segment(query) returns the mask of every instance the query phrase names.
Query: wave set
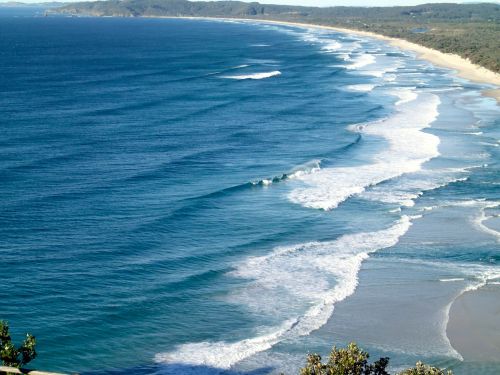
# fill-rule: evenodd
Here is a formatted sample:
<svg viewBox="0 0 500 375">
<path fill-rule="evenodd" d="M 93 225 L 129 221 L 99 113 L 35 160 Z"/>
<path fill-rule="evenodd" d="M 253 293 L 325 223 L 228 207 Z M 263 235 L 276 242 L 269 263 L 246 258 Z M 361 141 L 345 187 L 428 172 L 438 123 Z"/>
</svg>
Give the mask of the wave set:
<svg viewBox="0 0 500 375">
<path fill-rule="evenodd" d="M 287 317 L 281 325 L 274 327 L 261 328 L 269 333 L 232 343 L 224 342 L 204 342 L 181 345 L 174 352 L 156 354 L 155 361 L 162 363 L 181 363 L 227 369 L 236 363 L 257 353 L 269 349 L 279 342 L 308 334 L 324 325 L 332 314 L 335 303 L 343 300 L 355 292 L 358 281 L 357 276 L 362 263 L 372 252 L 395 245 L 399 238 L 411 227 L 411 217 L 404 216 L 390 228 L 380 231 L 345 235 L 334 241 L 305 243 L 293 246 L 276 248 L 270 255 L 251 258 L 236 267 L 230 274 L 235 277 L 254 280 L 246 289 L 238 291 L 238 299 L 244 299 L 248 305 L 266 306 L 280 304 L 285 307 L 292 298 L 300 300 L 312 306 L 300 314 Z M 284 292 L 279 286 L 286 288 Z"/>
<path fill-rule="evenodd" d="M 441 100 L 437 90 L 426 90 L 418 74 L 408 73 L 406 84 L 397 85 L 398 69 L 403 67 L 404 54 L 391 58 L 380 49 L 367 52 L 361 40 L 347 36 L 334 38 L 313 28 L 301 33 L 286 28 L 285 32 L 299 36 L 303 41 L 320 46 L 321 53 L 334 55 L 341 63 L 332 67 L 341 67 L 353 75 L 369 77 L 368 82 L 343 85 L 344 90 L 360 93 L 369 93 L 376 89 L 396 98 L 393 113 L 382 119 L 351 125 L 348 130 L 359 134 L 364 140 L 382 141 L 386 144 L 372 155 L 368 162 L 360 162 L 356 165 L 321 166 L 321 160 L 315 160 L 287 174 L 251 182 L 252 186 L 269 186 L 276 183 L 292 180 L 286 198 L 291 202 L 307 209 L 331 211 L 352 197 L 396 206 L 390 212 L 399 217 L 386 229 L 342 235 L 331 241 L 309 242 L 274 248 L 268 255 L 251 257 L 234 265 L 228 276 L 248 282 L 228 296 L 229 302 L 241 306 L 258 315 L 267 317 L 276 323 L 255 328 L 255 336 L 234 342 L 222 341 L 206 341 L 179 345 L 172 351 L 157 354 L 154 360 L 160 363 L 179 363 L 197 366 L 208 366 L 220 369 L 229 369 L 237 363 L 284 341 L 307 335 L 325 325 L 332 315 L 336 303 L 344 300 L 355 292 L 362 263 L 374 252 L 395 246 L 420 216 L 400 215 L 402 210 L 412 207 L 423 193 L 444 187 L 452 183 L 468 181 L 469 170 L 464 167 L 443 167 L 425 168 L 426 163 L 440 156 L 440 137 L 427 131 L 440 115 Z M 485 215 L 485 209 L 498 207 L 498 203 L 485 203 L 479 215 L 474 218 L 474 225 L 480 230 L 497 238 L 499 233 L 483 223 L 492 216 Z M 280 75 L 281 71 L 277 71 L 226 76 L 222 78 L 242 80 L 265 79 Z M 463 282 L 463 277 L 452 277 L 439 280 L 446 283 Z M 466 291 L 486 285 L 486 281 L 467 287 Z M 462 358 L 458 352 L 451 350 L 452 356 Z M 447 319 L 441 325 L 446 329 Z M 432 211 L 431 207 L 421 211 Z"/>
</svg>

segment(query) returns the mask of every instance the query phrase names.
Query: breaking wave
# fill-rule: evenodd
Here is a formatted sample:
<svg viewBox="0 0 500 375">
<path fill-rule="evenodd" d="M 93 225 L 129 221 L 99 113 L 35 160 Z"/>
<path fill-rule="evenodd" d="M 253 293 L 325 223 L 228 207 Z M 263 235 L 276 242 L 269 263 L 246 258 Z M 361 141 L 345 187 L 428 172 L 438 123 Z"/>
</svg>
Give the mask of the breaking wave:
<svg viewBox="0 0 500 375">
<path fill-rule="evenodd" d="M 280 75 L 283 74 L 279 71 L 273 71 L 271 72 L 265 72 L 243 75 L 223 76 L 222 78 L 238 80 L 259 80 L 268 78 Z"/>
<path fill-rule="evenodd" d="M 349 69 L 358 69 L 375 63 L 377 58 L 373 55 L 369 54 L 361 54 L 363 55 L 356 56 L 351 64 L 346 66 L 348 70 Z"/>
<path fill-rule="evenodd" d="M 291 179 L 297 178 L 317 172 L 321 169 L 320 165 L 322 160 L 312 160 L 312 161 L 297 167 L 290 172 L 272 178 L 259 180 L 250 183 L 253 185 L 261 185 L 265 186 Z"/>
<path fill-rule="evenodd" d="M 419 171 L 424 163 L 439 155 L 438 148 L 439 140 L 437 136 L 423 132 L 437 117 L 440 100 L 436 95 L 428 93 L 418 93 L 413 100 L 399 104 L 397 113 L 386 119 L 356 126 L 352 129 L 365 135 L 384 138 L 388 143 L 389 148 L 373 156 L 371 163 L 358 166 L 326 168 L 310 176 L 304 176 L 298 179 L 306 186 L 294 189 L 289 195 L 290 200 L 305 207 L 326 210 L 334 209 L 342 202 L 352 196 L 361 194 L 369 187 L 405 174 Z"/>
<path fill-rule="evenodd" d="M 236 363 L 257 353 L 269 349 L 281 341 L 307 335 L 324 325 L 332 314 L 336 303 L 353 294 L 358 284 L 358 274 L 362 263 L 372 252 L 394 246 L 411 226 L 411 217 L 403 216 L 389 228 L 377 231 L 344 235 L 333 241 L 305 243 L 291 246 L 276 248 L 271 254 L 258 257 L 252 257 L 237 265 L 230 275 L 237 278 L 250 280 L 249 285 L 235 293 L 233 298 L 236 302 L 246 304 L 250 309 L 282 317 L 282 322 L 274 326 L 259 329 L 260 334 L 254 337 L 235 342 L 203 342 L 180 345 L 175 351 L 156 354 L 155 361 L 163 363 L 181 363 L 227 369 Z M 291 307 L 291 300 L 295 307 L 299 301 L 301 307 L 295 308 Z"/>
<path fill-rule="evenodd" d="M 374 84 L 357 84 L 353 85 L 350 85 L 346 86 L 346 89 L 350 90 L 348 91 L 363 92 L 370 92 L 377 86 Z"/>
</svg>

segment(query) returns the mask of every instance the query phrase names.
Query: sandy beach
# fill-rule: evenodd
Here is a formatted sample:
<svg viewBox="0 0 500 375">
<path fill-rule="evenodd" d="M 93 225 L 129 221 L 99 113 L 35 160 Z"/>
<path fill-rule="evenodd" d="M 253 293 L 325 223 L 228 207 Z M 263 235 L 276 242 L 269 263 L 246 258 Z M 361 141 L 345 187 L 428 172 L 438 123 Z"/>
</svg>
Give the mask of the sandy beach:
<svg viewBox="0 0 500 375">
<path fill-rule="evenodd" d="M 477 290 L 466 292 L 455 300 L 450 308 L 449 319 L 446 332 L 452 346 L 461 354 L 465 361 L 478 362 L 485 362 L 486 367 L 490 363 L 500 361 L 500 336 L 498 328 L 500 324 L 500 284 L 490 284 Z M 374 33 L 328 26 L 261 20 L 267 22 L 304 27 L 315 27 L 387 41 L 392 45 L 403 50 L 414 52 L 418 57 L 426 60 L 437 66 L 455 70 L 457 76 L 474 82 L 492 85 L 497 87 L 482 91 L 483 95 L 494 98 L 500 106 L 500 74 L 494 72 L 472 63 L 468 60 L 454 54 L 448 54 L 401 39 L 388 37 Z M 496 229 L 497 221 L 491 220 L 488 224 Z"/>
<path fill-rule="evenodd" d="M 500 351 L 500 285 L 491 283 L 477 290 L 473 291 L 467 292 L 457 298 L 450 308 L 450 317 L 447 329 L 447 334 L 453 347 L 461 354 L 466 361 L 485 362 L 496 362 L 500 361 L 499 355 Z"/>
<path fill-rule="evenodd" d="M 269 20 L 263 19 L 214 18 L 219 20 L 244 21 L 253 21 L 271 23 L 283 25 L 325 29 L 387 41 L 392 45 L 403 50 L 410 51 L 416 53 L 418 57 L 426 60 L 437 66 L 455 70 L 457 76 L 475 82 L 489 84 L 497 87 L 482 91 L 484 95 L 496 99 L 498 104 L 500 104 L 500 74 L 494 72 L 473 63 L 466 59 L 454 54 L 448 54 L 401 39 L 389 37 L 370 32 L 330 26 L 291 22 Z M 211 19 L 206 17 L 159 17 L 162 18 L 176 18 L 199 19 Z"/>
<path fill-rule="evenodd" d="M 306 364 L 308 353 L 319 353 L 325 363 L 333 346 L 343 348 L 353 341 L 370 354 L 369 363 L 388 357 L 391 374 L 414 366 L 417 361 L 451 369 L 457 375 L 500 375 L 500 258 L 500 206 L 497 183 L 500 154 L 498 101 L 482 95 L 495 95 L 500 86 L 457 77 L 456 70 L 441 67 L 378 36 L 330 27 L 246 19 L 91 16 L 95 14 L 175 14 L 214 14 L 228 8 L 201 4 L 195 13 L 189 4 L 143 8 L 140 3 L 68 5 L 61 15 L 42 13 L 46 6 L 1 8 L 0 66 L 5 73 L 0 80 L 0 128 L 6 147 L 0 147 L 1 203 L 2 262 L 8 270 L 1 277 L 0 292 L 0 319 L 8 319 L 18 342 L 26 331 L 40 339 L 40 354 L 33 367 L 49 371 L 102 375 L 245 375 L 297 374 Z M 280 16 L 328 25 L 320 9 L 313 17 Z M 478 32 L 486 40 L 493 24 Z"/>
<path fill-rule="evenodd" d="M 498 330 L 500 326 L 500 284 L 490 284 L 477 290 L 467 292 L 457 298 L 451 305 L 446 333 L 452 346 L 461 354 L 465 361 L 474 362 L 485 362 L 485 366 L 500 361 L 498 354 L 500 350 L 500 336 Z M 500 74 L 494 72 L 475 64 L 455 54 L 448 54 L 401 39 L 393 38 L 369 32 L 329 26 L 279 21 L 238 19 L 242 21 L 254 21 L 301 27 L 326 29 L 385 41 L 400 49 L 413 52 L 420 58 L 428 61 L 437 66 L 454 70 L 457 76 L 474 82 L 496 86 L 489 89 L 483 90 L 482 94 L 495 99 L 500 106 Z"/>
<path fill-rule="evenodd" d="M 387 41 L 392 45 L 401 49 L 416 53 L 418 57 L 429 61 L 437 66 L 455 70 L 457 76 L 474 82 L 483 83 L 500 86 L 500 74 L 494 72 L 473 63 L 455 54 L 448 54 L 401 39 L 392 38 L 369 32 L 353 31 L 348 29 L 332 28 L 332 29 L 345 32 L 349 32 L 357 35 L 361 35 Z M 483 91 L 483 95 L 494 98 L 500 103 L 500 88 L 496 88 Z"/>
<path fill-rule="evenodd" d="M 455 70 L 457 76 L 474 82 L 483 83 L 500 86 L 500 74 L 494 72 L 473 63 L 455 54 L 448 54 L 401 39 L 393 38 L 374 33 L 350 29 L 328 26 L 272 21 L 273 23 L 294 25 L 305 27 L 315 27 L 357 35 L 364 36 L 386 41 L 398 48 L 416 53 L 418 57 L 427 60 L 437 66 Z M 498 87 L 483 91 L 484 96 L 494 97 L 500 104 L 500 88 Z"/>
</svg>

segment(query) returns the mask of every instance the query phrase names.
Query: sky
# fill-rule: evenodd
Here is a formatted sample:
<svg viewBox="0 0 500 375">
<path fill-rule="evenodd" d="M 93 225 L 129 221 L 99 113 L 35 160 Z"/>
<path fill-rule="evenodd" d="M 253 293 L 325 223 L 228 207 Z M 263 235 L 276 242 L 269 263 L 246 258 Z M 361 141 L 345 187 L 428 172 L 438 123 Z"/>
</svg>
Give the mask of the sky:
<svg viewBox="0 0 500 375">
<path fill-rule="evenodd" d="M 285 4 L 292 5 L 315 6 L 325 7 L 328 6 L 383 6 L 406 5 L 415 5 L 429 3 L 451 3 L 472 2 L 474 1 L 460 0 L 385 0 L 240 0 L 248 2 L 257 1 L 264 4 Z M 34 3 L 48 1 L 70 2 L 81 1 L 87 1 L 85 0 L 13 0 L 27 3 Z M 483 2 L 497 2 L 500 0 L 483 0 Z M 0 3 L 5 2 L 12 1 L 12 0 L 0 0 Z"/>
</svg>

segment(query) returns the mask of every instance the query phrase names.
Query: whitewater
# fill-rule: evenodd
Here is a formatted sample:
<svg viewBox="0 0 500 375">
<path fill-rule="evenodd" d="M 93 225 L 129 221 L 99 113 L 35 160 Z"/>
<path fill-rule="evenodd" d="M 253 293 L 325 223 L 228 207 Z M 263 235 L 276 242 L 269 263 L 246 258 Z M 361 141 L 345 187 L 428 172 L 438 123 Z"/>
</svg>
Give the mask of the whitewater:
<svg viewBox="0 0 500 375">
<path fill-rule="evenodd" d="M 382 79 L 376 83 L 346 85 L 348 91 L 369 93 L 378 87 L 397 98 L 393 112 L 387 117 L 369 122 L 349 125 L 346 129 L 359 134 L 366 142 L 371 138 L 384 140 L 386 144 L 366 161 L 350 166 L 317 167 L 300 174 L 291 174 L 300 183 L 287 194 L 290 201 L 310 209 L 333 210 L 351 197 L 356 197 L 400 206 L 390 212 L 400 212 L 406 207 L 413 207 L 417 199 L 426 192 L 441 188 L 456 182 L 467 181 L 467 166 L 442 168 L 423 168 L 426 163 L 439 156 L 440 137 L 426 131 L 439 117 L 440 98 L 438 92 L 422 88 L 422 80 L 412 80 L 410 85 L 393 88 L 384 86 L 398 78 L 393 73 L 405 65 L 401 59 L 377 65 L 377 56 L 385 56 L 379 49 L 372 53 L 363 53 L 359 38 L 347 44 L 340 40 L 325 39 L 321 32 L 310 29 L 299 37 L 307 42 L 319 45 L 322 51 L 338 56 L 347 63 L 343 68 Z M 233 295 L 230 300 L 247 306 L 251 311 L 271 314 L 287 309 L 290 313 L 279 326 L 259 328 L 265 334 L 235 342 L 205 342 L 185 344 L 170 352 L 157 354 L 154 359 L 161 363 L 187 363 L 188 365 L 227 369 L 255 354 L 268 350 L 278 343 L 307 335 L 323 326 L 333 314 L 335 304 L 344 300 L 355 292 L 362 263 L 374 252 L 394 246 L 409 229 L 413 220 L 421 219 L 421 215 L 403 215 L 393 225 L 384 230 L 342 236 L 335 241 L 306 243 L 276 248 L 268 255 L 249 258 L 228 274 L 233 277 L 251 280 L 251 284 Z M 464 287 L 443 309 L 440 332 L 443 345 L 437 351 L 463 362 L 463 357 L 452 346 L 446 334 L 450 305 L 462 294 L 479 288 L 498 278 L 500 274 L 487 268 L 486 272 L 475 270 L 472 279 L 482 280 Z M 488 218 L 483 211 L 472 221 L 479 230 L 498 238 L 498 232 L 483 225 L 483 221 Z M 258 79 L 267 78 L 282 73 L 276 72 L 226 77 L 240 79 Z M 292 300 L 313 306 L 297 312 L 290 304 Z M 259 184 L 266 186 L 281 179 L 262 179 Z M 498 208 L 498 201 L 482 205 L 486 208 Z M 393 182 L 400 177 L 396 188 L 382 183 Z M 449 278 L 438 281 L 464 281 L 464 278 Z M 406 176 L 416 176 L 419 180 L 405 181 Z M 297 35 L 296 31 L 279 30 Z M 466 266 L 458 267 L 462 274 Z"/>
<path fill-rule="evenodd" d="M 499 280 L 499 112 L 495 101 L 480 94 L 487 85 L 476 85 L 381 41 L 319 28 L 224 20 L 17 17 L 7 14 L 0 24 L 1 40 L 0 115 L 3 138 L 0 153 L 0 205 L 1 265 L 8 271 L 0 281 L 0 314 L 16 329 L 33 331 L 43 344 L 36 366 L 48 370 L 103 375 L 109 368 L 118 374 L 296 374 L 311 351 L 326 356 L 333 345 L 343 346 L 355 340 L 374 357 L 387 356 L 396 370 L 421 360 L 452 369 L 455 374 L 498 374 L 495 358 L 479 359 L 464 350 L 450 330 L 458 301 L 472 293 L 498 293 Z"/>
</svg>

